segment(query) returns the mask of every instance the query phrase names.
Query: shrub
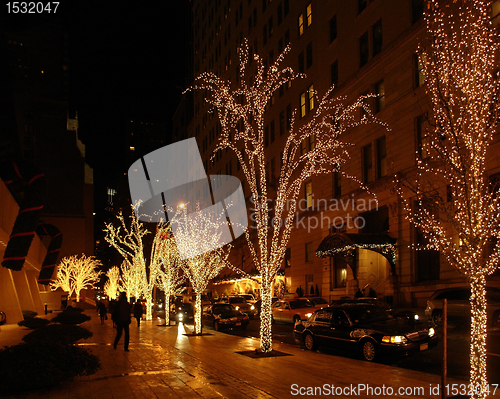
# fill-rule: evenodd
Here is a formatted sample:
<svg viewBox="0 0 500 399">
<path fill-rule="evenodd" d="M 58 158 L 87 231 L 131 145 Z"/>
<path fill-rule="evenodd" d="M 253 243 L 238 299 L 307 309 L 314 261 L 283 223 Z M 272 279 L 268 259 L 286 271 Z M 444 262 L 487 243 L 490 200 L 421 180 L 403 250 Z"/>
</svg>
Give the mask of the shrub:
<svg viewBox="0 0 500 399">
<path fill-rule="evenodd" d="M 27 318 L 19 322 L 18 321 L 18 325 L 22 327 L 26 327 L 30 329 L 36 329 L 47 326 L 50 322 L 49 320 L 35 317 L 30 317 L 32 318 Z"/>
<path fill-rule="evenodd" d="M 52 322 L 57 322 L 63 324 L 80 324 L 86 321 L 90 320 L 90 317 L 84 314 L 77 311 L 64 311 L 60 313 L 56 316 L 56 317 L 52 319 Z"/>
<path fill-rule="evenodd" d="M 22 311 L 23 317 L 24 319 L 31 318 L 32 318 L 38 315 L 37 314 L 35 311 L 28 310 L 24 310 Z"/>
<path fill-rule="evenodd" d="M 51 324 L 25 335 L 22 340 L 28 343 L 42 343 L 48 341 L 63 344 L 71 344 L 81 339 L 86 339 L 92 337 L 93 334 L 88 330 L 82 327 L 75 325 Z"/>
<path fill-rule="evenodd" d="M 82 376 L 94 374 L 100 367 L 99 358 L 84 349 L 73 345 L 64 345 L 56 343 L 44 342 L 43 344 L 23 343 L 0 350 L 0 385 L 2 394 L 10 394 L 28 390 L 51 387 L 63 381 L 72 379 L 76 376 Z"/>
</svg>

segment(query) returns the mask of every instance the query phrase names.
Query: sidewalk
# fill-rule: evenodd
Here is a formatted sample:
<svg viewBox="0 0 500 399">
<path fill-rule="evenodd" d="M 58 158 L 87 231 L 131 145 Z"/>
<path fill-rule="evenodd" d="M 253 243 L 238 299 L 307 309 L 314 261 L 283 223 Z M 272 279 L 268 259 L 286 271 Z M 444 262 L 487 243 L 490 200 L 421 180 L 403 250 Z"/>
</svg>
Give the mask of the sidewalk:
<svg viewBox="0 0 500 399">
<path fill-rule="evenodd" d="M 440 382 L 438 376 L 359 360 L 306 351 L 300 348 L 284 344 L 274 344 L 273 348 L 290 356 L 254 359 L 235 352 L 259 348 L 259 340 L 228 335 L 210 330 L 204 330 L 211 335 L 189 337 L 182 334 L 191 332 L 192 326 L 158 327 L 158 320 L 143 322 L 138 328 L 134 318 L 130 328 L 130 352 L 123 351 L 123 337 L 116 351 L 112 344 L 115 332 L 109 319 L 102 326 L 96 312 L 85 311 L 93 319 L 81 325 L 93 331 L 93 337 L 79 344 L 89 349 L 100 358 L 102 369 L 92 376 L 81 377 L 48 390 L 31 392 L 14 397 L 27 399 L 36 398 L 56 399 L 69 398 L 228 398 L 271 398 L 336 396 L 344 397 L 376 398 L 393 396 L 403 398 L 438 398 L 439 394 L 432 395 L 429 390 Z M 28 331 L 14 326 L 2 326 L 0 332 L 0 347 L 21 342 L 21 337 Z M 336 389 L 343 389 L 341 395 L 332 395 L 332 383 Z M 358 383 L 368 388 L 359 391 Z M 400 388 L 406 389 L 402 395 L 397 395 Z M 316 387 L 316 395 L 311 394 Z M 413 387 L 421 387 L 419 392 Z"/>
</svg>

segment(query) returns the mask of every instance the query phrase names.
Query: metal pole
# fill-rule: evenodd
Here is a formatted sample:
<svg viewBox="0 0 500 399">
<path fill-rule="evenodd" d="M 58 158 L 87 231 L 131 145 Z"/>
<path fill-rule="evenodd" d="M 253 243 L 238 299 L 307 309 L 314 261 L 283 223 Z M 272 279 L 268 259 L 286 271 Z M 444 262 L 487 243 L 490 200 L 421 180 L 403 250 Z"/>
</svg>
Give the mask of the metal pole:
<svg viewBox="0 0 500 399">
<path fill-rule="evenodd" d="M 441 382 L 442 386 L 441 393 L 441 399 L 447 399 L 447 391 L 446 387 L 447 383 L 447 299 L 443 299 L 442 323 L 443 331 L 443 344 L 442 371 Z"/>
</svg>

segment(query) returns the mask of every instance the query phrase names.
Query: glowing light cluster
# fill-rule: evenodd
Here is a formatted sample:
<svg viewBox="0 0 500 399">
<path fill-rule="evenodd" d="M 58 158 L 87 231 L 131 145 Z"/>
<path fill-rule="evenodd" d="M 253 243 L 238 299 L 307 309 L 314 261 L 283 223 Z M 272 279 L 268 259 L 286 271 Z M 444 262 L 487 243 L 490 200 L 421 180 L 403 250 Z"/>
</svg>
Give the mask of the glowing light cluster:
<svg viewBox="0 0 500 399">
<path fill-rule="evenodd" d="M 471 287 L 471 312 L 470 385 L 486 387 L 487 382 L 486 363 L 486 332 L 487 326 L 485 289 L 486 277 L 497 269 L 500 259 L 500 197 L 488 178 L 486 171 L 487 151 L 497 127 L 499 112 L 499 82 L 495 58 L 498 54 L 499 46 L 498 37 L 489 20 L 490 0 L 457 1 L 430 0 L 425 15 L 429 41 L 420 47 L 420 58 L 424 66 L 427 89 L 432 105 L 431 129 L 427 132 L 429 138 L 423 146 L 422 151 L 429 155 L 425 160 L 418 158 L 416 176 L 396 176 L 396 183 L 409 219 L 429 239 L 426 248 L 437 250 L 466 277 Z M 486 393 L 476 392 L 473 398 L 484 398 Z M 409 196 L 416 196 L 416 206 L 409 200 Z"/>
<path fill-rule="evenodd" d="M 80 291 L 88 287 L 93 287 L 94 283 L 98 280 L 101 273 L 98 269 L 102 265 L 99 260 L 92 256 L 87 257 L 83 253 L 81 257 L 75 256 L 66 257 L 62 259 L 58 266 L 58 270 L 56 280 L 50 284 L 53 291 L 60 287 L 61 288 L 69 293 L 70 299 L 73 292 L 76 293 L 76 301 L 79 302 L 80 298 Z"/>
<path fill-rule="evenodd" d="M 333 97 L 333 85 L 320 100 L 316 92 L 312 93 L 316 106 L 308 116 L 307 122 L 297 128 L 294 114 L 290 122 L 291 127 L 282 151 L 282 166 L 277 184 L 272 185 L 266 172 L 266 156 L 264 123 L 266 110 L 274 93 L 282 86 L 306 75 L 296 74 L 289 66 L 282 69 L 281 65 L 290 49 L 289 45 L 272 65 L 266 69 L 261 57 L 254 55 L 255 70 L 250 71 L 248 43 L 245 39 L 240 48 L 240 78 L 237 84 L 219 77 L 213 73 L 203 73 L 197 79 L 192 89 L 205 90 L 208 94 L 206 101 L 213 106 L 221 125 L 221 130 L 213 156 L 220 150 L 231 149 L 235 154 L 252 194 L 257 236 L 255 243 L 250 234 L 254 229 L 246 229 L 246 239 L 256 267 L 261 277 L 262 310 L 261 315 L 261 351 L 266 352 L 272 351 L 271 320 L 271 308 L 272 286 L 274 278 L 282 263 L 290 236 L 298 198 L 305 182 L 313 176 L 338 171 L 344 177 L 359 181 L 341 170 L 341 166 L 349 158 L 348 149 L 351 145 L 340 140 L 340 136 L 349 129 L 375 120 L 364 100 L 372 95 L 359 97 L 349 105 L 344 104 L 345 97 Z M 305 153 L 301 148 L 303 142 L 315 142 Z M 358 116 L 358 109 L 363 109 L 361 121 Z M 274 201 L 274 206 L 270 208 L 269 201 Z M 274 193 L 267 194 L 272 186 Z"/>
<path fill-rule="evenodd" d="M 123 256 L 124 260 L 121 267 L 122 275 L 122 285 L 125 291 L 129 300 L 132 295 L 137 299 L 144 295 L 146 302 L 146 320 L 152 320 L 153 296 L 153 289 L 156 282 L 158 272 L 161 262 L 162 252 L 163 232 L 165 225 L 161 222 L 156 224 L 156 231 L 149 256 L 149 263 L 147 262 L 143 240 L 144 236 L 150 233 L 136 215 L 135 209 L 133 206 L 130 218 L 130 226 L 127 225 L 123 216 L 121 213 L 117 216 L 119 223 L 118 227 L 113 226 L 111 223 L 107 224 L 104 230 L 106 234 L 105 240 Z M 136 204 L 137 207 L 141 204 Z"/>
<path fill-rule="evenodd" d="M 197 204 L 194 212 L 188 213 L 186 206 L 178 208 L 170 221 L 173 229 L 175 228 L 175 235 L 177 244 L 178 252 L 198 254 L 184 260 L 181 264 L 184 273 L 190 282 L 193 290 L 196 294 L 194 319 L 195 333 L 200 335 L 202 331 L 201 306 L 201 295 L 205 290 L 210 280 L 217 276 L 223 268 L 230 266 L 227 261 L 231 249 L 231 245 L 219 247 L 219 240 L 222 233 L 221 226 L 228 224 L 227 220 L 221 215 L 209 215 L 204 212 L 199 212 L 201 207 Z"/>
<path fill-rule="evenodd" d="M 108 278 L 104 286 L 104 292 L 108 298 L 116 300 L 118 296 L 118 294 L 121 290 L 120 281 L 120 269 L 115 266 L 110 268 L 106 274 Z"/>
<path fill-rule="evenodd" d="M 159 236 L 162 241 L 160 245 L 162 255 L 160 259 L 160 267 L 157 276 L 157 284 L 163 291 L 165 295 L 165 324 L 170 326 L 170 297 L 180 294 L 184 291 L 184 287 L 181 286 L 185 282 L 185 278 L 182 274 L 181 261 L 176 244 L 171 232 L 170 226 L 165 227 Z"/>
</svg>

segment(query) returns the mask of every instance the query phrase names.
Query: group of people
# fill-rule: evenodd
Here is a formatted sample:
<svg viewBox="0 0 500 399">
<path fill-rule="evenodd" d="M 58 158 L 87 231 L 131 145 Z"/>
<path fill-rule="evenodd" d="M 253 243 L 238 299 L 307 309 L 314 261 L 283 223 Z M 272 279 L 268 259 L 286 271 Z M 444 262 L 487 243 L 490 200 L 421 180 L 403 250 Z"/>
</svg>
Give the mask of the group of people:
<svg viewBox="0 0 500 399">
<path fill-rule="evenodd" d="M 113 346 L 115 350 L 123 332 L 125 332 L 125 337 L 124 350 L 129 352 L 129 326 L 131 323 L 131 315 L 133 309 L 134 317 L 136 318 L 138 327 L 140 326 L 140 322 L 142 318 L 143 312 L 142 304 L 138 301 L 136 301 L 132 309 L 132 305 L 128 302 L 127 297 L 125 292 L 122 292 L 119 297 L 118 301 L 110 301 L 109 306 L 109 310 L 106 306 L 103 301 L 99 301 L 97 308 L 101 321 L 102 325 L 107 318 L 108 310 L 111 316 L 113 323 L 113 327 L 116 327 L 117 331 Z"/>
</svg>

